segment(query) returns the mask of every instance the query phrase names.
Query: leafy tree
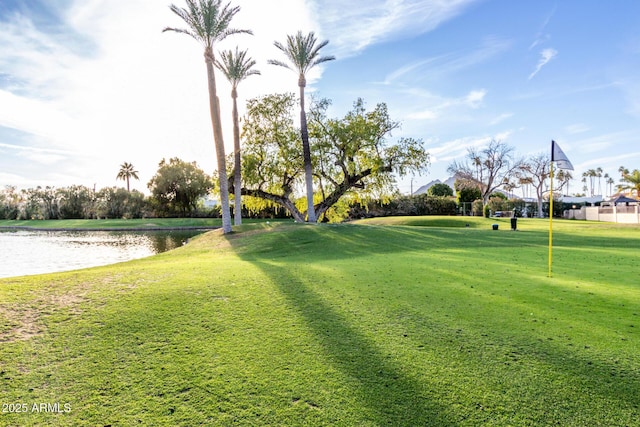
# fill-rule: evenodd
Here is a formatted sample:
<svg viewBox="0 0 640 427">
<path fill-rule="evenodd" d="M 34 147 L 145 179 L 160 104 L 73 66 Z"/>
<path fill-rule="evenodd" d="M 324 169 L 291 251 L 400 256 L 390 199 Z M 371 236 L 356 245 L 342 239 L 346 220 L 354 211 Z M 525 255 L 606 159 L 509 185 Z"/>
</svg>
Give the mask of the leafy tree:
<svg viewBox="0 0 640 427">
<path fill-rule="evenodd" d="M 213 187 L 212 179 L 207 175 L 197 166 L 196 162 L 189 163 L 177 158 L 171 158 L 168 163 L 164 158 L 159 164 L 159 169 L 149 182 L 147 186 L 151 192 L 151 197 L 157 204 L 162 213 L 171 215 L 178 213 L 182 215 L 187 215 L 196 209 L 199 199 L 203 197 L 209 193 Z"/>
<path fill-rule="evenodd" d="M 5 186 L 4 190 L 0 192 L 0 219 L 7 219 L 11 220 L 18 219 L 20 212 L 20 204 L 21 198 L 15 186 Z"/>
<path fill-rule="evenodd" d="M 104 218 L 141 218 L 146 208 L 146 203 L 144 194 L 136 190 L 130 191 L 126 191 L 122 188 L 108 187 L 100 190 L 97 194 L 97 216 Z"/>
<path fill-rule="evenodd" d="M 622 177 L 622 181 L 627 184 L 621 184 L 619 187 L 620 190 L 630 190 L 631 194 L 635 191 L 636 197 L 640 197 L 640 170 L 634 169 L 630 174 L 627 170 Z"/>
<path fill-rule="evenodd" d="M 469 182 L 463 179 L 457 179 L 454 184 L 456 190 L 458 203 L 471 203 L 482 198 L 482 194 L 475 182 Z"/>
<path fill-rule="evenodd" d="M 317 218 L 314 206 L 313 173 L 312 163 L 305 108 L 305 101 L 306 73 L 315 66 L 335 59 L 335 56 L 319 56 L 319 51 L 328 44 L 327 40 L 318 43 L 315 34 L 311 32 L 305 36 L 299 30 L 296 35 L 288 35 L 286 45 L 276 41 L 274 44 L 279 50 L 283 52 L 289 62 L 285 62 L 277 60 L 268 60 L 270 64 L 284 67 L 298 72 L 298 82 L 300 97 L 300 131 L 303 148 L 303 153 L 307 199 L 307 216 L 309 222 L 316 222 Z"/>
<path fill-rule="evenodd" d="M 130 179 L 132 178 L 137 180 L 139 179 L 138 175 L 138 171 L 136 171 L 134 167 L 131 163 L 125 162 L 120 166 L 120 169 L 116 178 L 120 180 L 126 181 L 127 187 L 127 191 L 130 191 Z"/>
<path fill-rule="evenodd" d="M 446 184 L 442 183 L 436 183 L 429 188 L 427 192 L 428 195 L 431 196 L 450 197 L 454 195 L 453 190 L 453 189 Z"/>
<path fill-rule="evenodd" d="M 410 138 L 402 138 L 392 145 L 387 140 L 390 132 L 398 127 L 398 123 L 391 120 L 385 104 L 378 104 L 373 111 L 365 111 L 363 100 L 357 100 L 352 111 L 341 119 L 327 119 L 326 114 L 327 102 L 320 102 L 311 107 L 309 131 L 313 144 L 314 162 L 318 165 L 315 176 L 320 188 L 314 208 L 316 218 L 320 217 L 343 197 L 363 198 L 390 191 L 394 183 L 393 173 L 401 175 L 426 168 L 429 157 L 421 142 Z M 245 141 L 243 161 L 243 174 L 246 187 L 242 189 L 242 194 L 259 198 L 281 206 L 288 210 L 297 221 L 304 221 L 305 216 L 296 204 L 295 190 L 302 182 L 305 172 L 293 122 L 293 111 L 295 100 L 293 94 L 277 94 L 249 100 L 243 134 Z"/>
<path fill-rule="evenodd" d="M 545 191 L 548 187 L 546 184 L 550 174 L 550 156 L 547 154 L 540 154 L 536 155 L 523 164 L 522 169 L 523 179 L 535 189 L 538 209 L 538 217 L 543 218 L 543 199 Z"/>
<path fill-rule="evenodd" d="M 239 119 L 237 104 L 237 87 L 240 82 L 250 76 L 260 74 L 260 72 L 251 68 L 256 64 L 255 60 L 247 57 L 247 51 L 239 51 L 237 47 L 234 51 L 224 51 L 220 53 L 221 60 L 216 62 L 216 66 L 220 69 L 230 82 L 232 87 L 231 95 L 233 102 L 232 116 L 233 124 L 234 148 L 234 173 L 233 188 L 242 188 L 241 177 L 241 157 Z M 235 198 L 234 221 L 235 225 L 242 225 L 242 207 L 241 194 L 234 194 Z"/>
<path fill-rule="evenodd" d="M 24 209 L 24 217 L 29 218 L 58 219 L 60 215 L 60 202 L 61 192 L 52 187 L 48 186 L 43 188 L 39 185 L 36 189 L 31 189 L 23 190 L 26 198 L 26 203 Z"/>
<path fill-rule="evenodd" d="M 59 216 L 60 219 L 90 219 L 95 217 L 95 206 L 94 208 L 95 195 L 93 189 L 80 185 L 73 185 L 71 186 L 57 189 L 56 196 L 58 198 Z"/>
<path fill-rule="evenodd" d="M 461 179 L 466 181 L 467 186 L 475 184 L 480 191 L 482 195 L 483 204 L 486 205 L 490 196 L 494 191 L 516 179 L 521 168 L 522 164 L 522 160 L 517 160 L 513 158 L 513 148 L 500 141 L 492 140 L 487 148 L 479 150 L 475 148 L 468 148 L 467 162 L 461 162 L 455 161 L 448 167 L 448 171 Z"/>
<path fill-rule="evenodd" d="M 229 204 L 229 196 L 224 143 L 222 131 L 219 102 L 217 94 L 214 67 L 215 60 L 213 48 L 214 44 L 233 34 L 244 33 L 252 34 L 251 30 L 241 30 L 228 27 L 232 19 L 240 9 L 239 7 L 231 7 L 230 2 L 223 6 L 221 0 L 185 0 L 188 8 L 180 8 L 174 5 L 170 6 L 171 11 L 178 15 L 189 27 L 185 29 L 167 27 L 162 31 L 172 31 L 188 35 L 203 45 L 208 79 L 209 99 L 210 109 L 218 167 L 222 220 L 224 233 L 232 232 Z"/>
</svg>

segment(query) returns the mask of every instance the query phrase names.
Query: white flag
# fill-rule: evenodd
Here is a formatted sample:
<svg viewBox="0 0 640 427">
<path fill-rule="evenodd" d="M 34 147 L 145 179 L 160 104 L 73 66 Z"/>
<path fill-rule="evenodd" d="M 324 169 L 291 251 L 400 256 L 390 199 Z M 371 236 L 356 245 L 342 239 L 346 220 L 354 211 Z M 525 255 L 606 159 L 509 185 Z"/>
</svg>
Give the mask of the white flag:
<svg viewBox="0 0 640 427">
<path fill-rule="evenodd" d="M 556 142 L 552 140 L 551 161 L 556 163 L 557 168 L 563 169 L 574 170 L 573 166 L 565 154 Z"/>
</svg>

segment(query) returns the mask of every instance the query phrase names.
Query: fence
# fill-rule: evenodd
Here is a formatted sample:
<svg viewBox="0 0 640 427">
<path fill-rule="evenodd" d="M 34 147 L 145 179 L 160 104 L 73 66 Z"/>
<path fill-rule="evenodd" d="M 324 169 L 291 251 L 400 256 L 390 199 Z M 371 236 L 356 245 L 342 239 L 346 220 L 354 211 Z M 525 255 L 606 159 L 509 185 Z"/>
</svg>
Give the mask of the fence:
<svg viewBox="0 0 640 427">
<path fill-rule="evenodd" d="M 580 209 L 571 209 L 564 212 L 564 217 L 570 219 L 588 220 L 629 224 L 640 224 L 640 211 L 638 205 L 621 205 L 619 206 L 587 207 L 583 207 Z"/>
</svg>

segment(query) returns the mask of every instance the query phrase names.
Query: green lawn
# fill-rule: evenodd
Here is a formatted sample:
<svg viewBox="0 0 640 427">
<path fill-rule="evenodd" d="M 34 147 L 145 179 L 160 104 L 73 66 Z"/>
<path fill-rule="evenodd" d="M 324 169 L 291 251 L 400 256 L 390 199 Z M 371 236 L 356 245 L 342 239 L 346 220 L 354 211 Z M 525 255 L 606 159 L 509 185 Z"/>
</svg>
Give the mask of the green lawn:
<svg viewBox="0 0 640 427">
<path fill-rule="evenodd" d="M 423 217 L 368 220 L 346 225 L 250 224 L 225 237 L 216 230 L 200 236 L 182 248 L 146 259 L 75 272 L 0 280 L 0 400 L 5 411 L 25 403 L 28 413 L 0 413 L 0 425 L 41 426 L 111 425 L 116 426 L 146 425 L 173 426 L 218 425 L 444 426 L 513 425 L 611 426 L 638 425 L 640 414 L 640 286 L 637 276 L 640 262 L 640 227 L 576 221 L 554 221 L 553 278 L 548 278 L 548 221 L 520 219 L 517 232 L 509 231 L 509 219 Z M 36 412 L 33 405 L 43 403 L 64 413 Z"/>
</svg>

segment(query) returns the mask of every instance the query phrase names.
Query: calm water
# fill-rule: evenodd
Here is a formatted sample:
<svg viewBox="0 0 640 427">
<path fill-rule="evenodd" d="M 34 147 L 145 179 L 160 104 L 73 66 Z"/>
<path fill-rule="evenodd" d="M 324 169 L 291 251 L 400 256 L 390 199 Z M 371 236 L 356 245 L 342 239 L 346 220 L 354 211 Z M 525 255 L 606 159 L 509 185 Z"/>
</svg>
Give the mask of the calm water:
<svg viewBox="0 0 640 427">
<path fill-rule="evenodd" d="M 27 231 L 0 231 L 0 278 L 72 270 L 115 263 L 149 256 L 181 246 L 189 238 L 201 233 L 201 231 L 168 231 L 122 232 L 88 231 L 79 232 Z"/>
</svg>

